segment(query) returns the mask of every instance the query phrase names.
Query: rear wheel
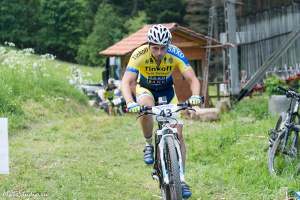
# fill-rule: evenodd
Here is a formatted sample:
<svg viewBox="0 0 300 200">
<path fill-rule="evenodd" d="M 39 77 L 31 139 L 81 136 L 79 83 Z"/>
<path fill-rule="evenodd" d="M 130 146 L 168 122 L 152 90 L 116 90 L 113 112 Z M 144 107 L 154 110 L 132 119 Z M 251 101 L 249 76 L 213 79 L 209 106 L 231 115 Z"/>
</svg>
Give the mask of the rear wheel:
<svg viewBox="0 0 300 200">
<path fill-rule="evenodd" d="M 182 191 L 180 177 L 180 171 L 178 161 L 178 155 L 174 144 L 174 140 L 173 137 L 167 137 L 165 138 L 166 142 L 166 146 L 164 155 L 165 157 L 165 161 L 167 169 L 169 180 L 169 184 L 167 185 L 163 183 L 162 186 L 162 193 L 163 199 L 170 200 L 182 200 Z"/>
</svg>

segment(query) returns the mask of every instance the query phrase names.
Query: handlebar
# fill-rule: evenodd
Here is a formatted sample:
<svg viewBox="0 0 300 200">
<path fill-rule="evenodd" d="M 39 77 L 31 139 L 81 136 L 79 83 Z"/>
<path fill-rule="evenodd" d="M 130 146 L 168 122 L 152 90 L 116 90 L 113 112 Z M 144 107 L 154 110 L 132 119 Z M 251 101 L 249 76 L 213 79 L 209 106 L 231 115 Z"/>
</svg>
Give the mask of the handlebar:
<svg viewBox="0 0 300 200">
<path fill-rule="evenodd" d="M 192 107 L 192 105 L 190 103 L 186 102 L 182 103 L 180 103 L 176 104 L 177 107 L 181 107 L 177 110 L 176 111 L 176 112 L 187 109 Z M 153 110 L 152 109 L 152 107 L 156 107 L 154 106 L 141 106 L 141 108 L 139 112 L 139 113 L 143 113 L 149 111 Z M 166 103 L 165 105 L 167 105 Z"/>
<path fill-rule="evenodd" d="M 155 106 L 142 106 L 140 110 L 138 118 L 145 115 L 154 115 L 168 118 L 171 117 L 172 117 L 177 113 L 182 110 L 190 110 L 194 111 L 196 110 L 191 107 L 193 106 L 187 102 L 183 103 L 175 104 L 166 104 Z"/>
<path fill-rule="evenodd" d="M 285 94 L 287 98 L 295 98 L 299 100 L 300 100 L 300 94 L 299 94 L 294 90 L 290 88 L 286 89 L 280 86 L 279 87 L 278 85 L 277 90 Z"/>
<path fill-rule="evenodd" d="M 171 105 L 179 107 L 176 111 L 176 112 L 180 112 L 179 111 L 187 109 L 195 111 L 192 107 L 192 105 L 188 102 L 190 101 L 184 101 L 186 102 L 175 104 L 168 104 L 158 105 L 161 106 Z M 140 110 L 137 113 L 143 114 L 139 116 L 139 117 L 146 114 L 152 114 L 147 111 L 149 111 L 153 108 L 159 106 L 140 106 Z M 204 103 L 204 96 L 200 96 L 200 104 Z M 126 112 L 128 112 L 128 109 L 126 109 Z"/>
</svg>

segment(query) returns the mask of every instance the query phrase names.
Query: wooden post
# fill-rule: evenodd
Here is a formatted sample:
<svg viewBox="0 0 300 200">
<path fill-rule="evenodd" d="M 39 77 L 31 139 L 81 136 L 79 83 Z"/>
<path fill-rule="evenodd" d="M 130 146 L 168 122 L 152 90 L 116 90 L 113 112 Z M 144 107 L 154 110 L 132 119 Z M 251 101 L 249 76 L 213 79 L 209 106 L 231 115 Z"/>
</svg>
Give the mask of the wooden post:
<svg viewBox="0 0 300 200">
<path fill-rule="evenodd" d="M 220 83 L 218 83 L 216 84 L 217 88 L 217 99 L 220 100 Z"/>
<path fill-rule="evenodd" d="M 207 58 L 205 58 L 202 66 L 203 71 L 203 75 L 202 90 L 201 89 L 202 93 L 201 95 L 204 96 L 205 103 L 204 104 L 205 107 L 208 107 L 209 103 L 208 94 L 208 75 L 209 69 L 208 62 Z M 209 49 L 205 50 L 208 51 L 209 51 Z"/>
<path fill-rule="evenodd" d="M 0 174 L 9 174 L 9 165 L 8 148 L 8 122 L 7 118 L 0 118 Z"/>
</svg>

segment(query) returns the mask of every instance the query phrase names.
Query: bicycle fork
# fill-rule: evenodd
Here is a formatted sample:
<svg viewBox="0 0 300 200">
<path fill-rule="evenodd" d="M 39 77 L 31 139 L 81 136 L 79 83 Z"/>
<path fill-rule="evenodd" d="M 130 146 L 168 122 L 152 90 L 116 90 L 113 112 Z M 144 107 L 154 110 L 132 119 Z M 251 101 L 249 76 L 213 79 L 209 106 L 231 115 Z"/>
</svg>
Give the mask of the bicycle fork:
<svg viewBox="0 0 300 200">
<path fill-rule="evenodd" d="M 172 137 L 175 145 L 176 152 L 177 152 L 179 168 L 180 170 L 180 178 L 181 182 L 184 182 L 185 180 L 183 169 L 183 164 L 181 152 L 180 147 L 180 143 L 177 137 L 174 136 L 177 134 L 177 129 L 175 128 L 167 127 L 169 128 L 164 128 L 160 130 L 157 130 L 157 136 L 161 138 L 158 145 L 159 152 L 160 158 L 161 167 L 162 175 L 162 179 L 165 184 L 169 184 L 170 182 L 168 174 L 169 173 L 167 169 L 166 168 L 166 164 L 164 159 L 165 145 L 165 138 L 168 137 Z M 156 179 L 154 176 L 152 177 L 155 179 Z"/>
</svg>

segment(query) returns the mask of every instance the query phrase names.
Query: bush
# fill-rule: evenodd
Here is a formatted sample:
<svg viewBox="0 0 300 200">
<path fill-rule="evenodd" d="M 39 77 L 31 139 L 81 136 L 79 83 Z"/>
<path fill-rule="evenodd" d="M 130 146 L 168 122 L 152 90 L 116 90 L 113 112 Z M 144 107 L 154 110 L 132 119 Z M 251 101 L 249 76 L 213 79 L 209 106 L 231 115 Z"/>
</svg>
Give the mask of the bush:
<svg viewBox="0 0 300 200">
<path fill-rule="evenodd" d="M 283 87 L 287 86 L 287 84 L 277 76 L 276 75 L 272 75 L 270 76 L 266 79 L 265 80 L 264 84 L 266 89 L 266 91 L 269 96 L 273 95 L 277 95 L 282 94 L 277 88 L 279 86 L 283 86 Z"/>
<path fill-rule="evenodd" d="M 269 116 L 268 113 L 268 99 L 265 97 L 267 96 L 256 96 L 258 97 L 243 99 L 242 101 L 235 105 L 232 111 L 228 113 L 227 117 L 231 119 L 231 118 L 248 117 L 254 118 L 258 120 L 266 118 Z"/>
</svg>

